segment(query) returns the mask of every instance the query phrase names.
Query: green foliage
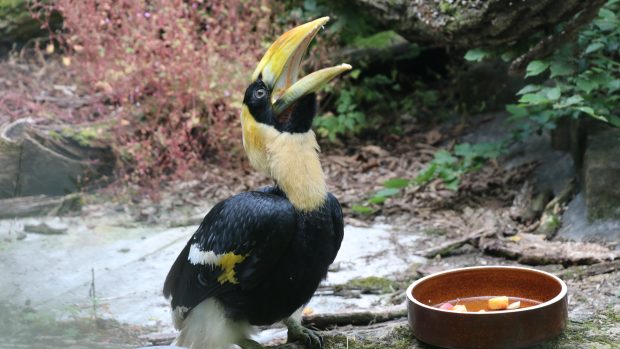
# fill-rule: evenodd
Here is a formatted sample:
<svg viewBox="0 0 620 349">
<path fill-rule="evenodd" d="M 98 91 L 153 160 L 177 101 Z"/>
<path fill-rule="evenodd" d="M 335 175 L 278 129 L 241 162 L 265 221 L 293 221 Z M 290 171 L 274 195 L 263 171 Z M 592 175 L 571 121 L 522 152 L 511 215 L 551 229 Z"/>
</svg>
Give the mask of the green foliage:
<svg viewBox="0 0 620 349">
<path fill-rule="evenodd" d="M 491 56 L 492 55 L 489 51 L 479 48 L 475 48 L 467 51 L 464 57 L 467 61 L 479 62 Z"/>
<path fill-rule="evenodd" d="M 399 194 L 405 188 L 411 185 L 424 185 L 433 180 L 438 178 L 442 180 L 446 188 L 455 191 L 459 190 L 460 180 L 463 174 L 478 170 L 489 160 L 498 158 L 507 146 L 506 142 L 499 142 L 497 143 L 479 143 L 475 144 L 463 143 L 459 144 L 454 147 L 453 151 L 443 150 L 436 152 L 434 158 L 414 179 L 396 178 L 388 180 L 383 183 L 384 188 L 376 192 L 367 202 L 369 205 L 376 204 L 382 204 L 389 198 Z M 373 213 L 376 211 L 370 206 L 355 205 L 352 209 L 356 213 L 367 214 Z"/>
<path fill-rule="evenodd" d="M 315 124 L 318 134 L 329 139 L 332 142 L 336 141 L 337 136 L 344 135 L 352 135 L 356 134 L 366 126 L 366 117 L 364 113 L 360 111 L 356 97 L 356 88 L 341 90 L 336 101 L 336 115 L 330 112 L 323 115 L 315 119 Z"/>
<path fill-rule="evenodd" d="M 310 0 L 286 0 L 285 4 L 287 16 L 283 20 L 297 19 L 303 22 L 328 15 L 334 19 L 326 29 L 328 35 L 336 35 L 341 44 L 351 43 L 360 38 L 374 35 L 379 27 L 372 16 L 368 16 L 368 11 L 364 11 L 355 4 L 348 1 Z"/>
<path fill-rule="evenodd" d="M 463 174 L 480 169 L 483 164 L 488 160 L 497 158 L 502 152 L 504 148 L 504 143 L 479 143 L 475 144 L 463 143 L 455 146 L 453 152 L 445 150 L 441 150 L 436 153 L 434 158 L 425 169 L 424 168 L 412 182 L 417 185 L 422 185 L 439 177 L 448 189 L 456 191 L 460 184 L 460 179 Z"/>
<path fill-rule="evenodd" d="M 404 93 L 399 82 L 399 73 L 394 69 L 390 76 L 379 74 L 371 76 L 361 76 L 361 71 L 356 69 L 351 72 L 348 77 L 334 88 L 330 86 L 328 91 L 334 99 L 333 106 L 330 106 L 329 100 L 324 104 L 329 109 L 314 120 L 314 126 L 320 136 L 334 142 L 340 137 L 350 137 L 358 135 L 366 129 L 381 129 L 397 134 L 401 132 L 399 123 L 393 121 L 394 117 L 406 115 L 410 118 L 418 112 L 436 105 L 438 100 L 436 91 L 420 88 L 410 93 Z M 399 122 L 408 122 L 407 117 L 399 117 Z"/>
<path fill-rule="evenodd" d="M 405 39 L 392 30 L 384 31 L 368 36 L 359 36 L 355 38 L 352 42 L 353 47 L 362 48 L 380 49 L 389 47 L 396 44 L 405 43 L 406 41 Z"/>
<path fill-rule="evenodd" d="M 620 105 L 620 0 L 611 0 L 601 9 L 597 17 L 580 33 L 576 42 L 567 44 L 545 59 L 531 61 L 526 69 L 526 77 L 548 77 L 549 81 L 529 84 L 517 93 L 520 97 L 518 105 L 510 105 L 506 108 L 512 115 L 512 119 L 523 125 L 523 133 L 527 134 L 536 130 L 552 128 L 560 117 L 577 117 L 584 115 L 603 121 L 620 128 L 620 117 L 618 113 Z M 534 123 L 522 122 L 528 120 Z"/>
</svg>

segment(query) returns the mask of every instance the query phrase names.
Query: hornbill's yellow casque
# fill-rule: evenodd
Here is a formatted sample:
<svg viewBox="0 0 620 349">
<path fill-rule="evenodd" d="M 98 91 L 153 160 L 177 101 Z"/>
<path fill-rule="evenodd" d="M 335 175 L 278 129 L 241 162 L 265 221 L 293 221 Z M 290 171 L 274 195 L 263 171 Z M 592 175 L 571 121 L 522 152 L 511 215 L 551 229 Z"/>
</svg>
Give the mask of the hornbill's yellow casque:
<svg viewBox="0 0 620 349">
<path fill-rule="evenodd" d="M 329 18 L 325 17 L 297 27 L 284 34 L 273 43 L 260 62 L 245 93 L 241 118 L 244 147 L 252 165 L 275 181 L 275 186 L 236 195 L 215 205 L 175 261 L 165 281 L 164 295 L 171 298 L 174 325 L 180 332 L 176 345 L 194 348 L 214 349 L 229 348 L 235 343 L 245 349 L 261 348 L 259 344 L 249 338 L 255 325 L 268 325 L 282 320 L 287 325 L 289 338 L 303 340 L 309 348 L 322 348 L 322 339 L 313 332 L 301 326 L 301 309 L 308 302 L 336 256 L 343 237 L 343 221 L 341 208 L 335 197 L 327 192 L 324 176 L 318 157 L 319 149 L 311 126 L 316 110 L 316 90 L 333 78 L 352 67 L 345 64 L 317 71 L 297 81 L 302 57 L 311 41 Z"/>
</svg>

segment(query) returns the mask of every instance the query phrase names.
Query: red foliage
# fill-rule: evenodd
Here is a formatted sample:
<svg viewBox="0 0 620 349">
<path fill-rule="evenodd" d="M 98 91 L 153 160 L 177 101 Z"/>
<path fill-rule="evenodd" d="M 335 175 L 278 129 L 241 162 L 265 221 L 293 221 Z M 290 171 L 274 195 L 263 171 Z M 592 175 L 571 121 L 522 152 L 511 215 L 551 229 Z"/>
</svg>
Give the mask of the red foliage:
<svg viewBox="0 0 620 349">
<path fill-rule="evenodd" d="M 113 132 L 118 151 L 125 164 L 125 179 L 140 183 L 166 177 L 180 177 L 206 159 L 228 160 L 239 150 L 239 106 L 250 73 L 261 53 L 260 42 L 267 28 L 264 21 L 270 18 L 263 0 L 56 0 L 37 2 L 33 8 L 43 8 L 60 12 L 64 20 L 63 32 L 57 37 L 72 58 L 70 67 L 101 103 L 117 105 L 114 115 L 100 115 L 114 121 Z"/>
</svg>

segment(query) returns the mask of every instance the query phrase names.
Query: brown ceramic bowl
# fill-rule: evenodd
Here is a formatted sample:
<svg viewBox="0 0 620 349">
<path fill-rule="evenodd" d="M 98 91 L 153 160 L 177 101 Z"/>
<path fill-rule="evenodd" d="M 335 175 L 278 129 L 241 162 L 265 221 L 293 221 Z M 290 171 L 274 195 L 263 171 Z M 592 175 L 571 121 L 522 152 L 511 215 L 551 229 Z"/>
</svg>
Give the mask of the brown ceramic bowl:
<svg viewBox="0 0 620 349">
<path fill-rule="evenodd" d="M 497 266 L 485 266 L 455 269 L 430 275 L 415 281 L 407 290 L 409 323 L 415 337 L 423 342 L 445 348 L 466 349 L 472 348 L 489 349 L 498 349 L 521 348 L 534 345 L 558 336 L 566 327 L 567 319 L 567 286 L 562 280 L 549 273 L 529 268 Z M 530 307 L 513 310 L 505 310 L 481 313 L 475 312 L 459 312 L 438 309 L 435 305 L 454 299 L 481 296 L 500 296 L 519 297 L 543 302 Z"/>
</svg>

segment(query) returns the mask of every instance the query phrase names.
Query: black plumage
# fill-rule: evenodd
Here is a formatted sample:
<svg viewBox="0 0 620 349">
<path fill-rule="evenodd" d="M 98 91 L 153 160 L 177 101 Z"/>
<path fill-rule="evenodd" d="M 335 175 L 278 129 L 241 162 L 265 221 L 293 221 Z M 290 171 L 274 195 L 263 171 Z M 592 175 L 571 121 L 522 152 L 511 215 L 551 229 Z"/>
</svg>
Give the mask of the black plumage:
<svg viewBox="0 0 620 349">
<path fill-rule="evenodd" d="M 185 307 L 189 311 L 205 299 L 215 297 L 224 305 L 228 316 L 233 319 L 246 320 L 253 325 L 268 325 L 283 319 L 308 302 L 321 281 L 326 275 L 328 266 L 333 262 L 343 238 L 343 223 L 340 205 L 333 195 L 329 194 L 323 206 L 311 212 L 298 212 L 278 187 L 272 187 L 259 191 L 241 193 L 219 203 L 209 212 L 172 267 L 165 281 L 164 291 L 165 297 L 172 297 L 172 307 Z M 248 257 L 234 266 L 237 283 L 217 281 L 223 271 L 221 266 L 193 264 L 188 260 L 191 244 L 196 244 L 201 251 L 212 251 L 218 255 L 231 252 Z"/>
</svg>

